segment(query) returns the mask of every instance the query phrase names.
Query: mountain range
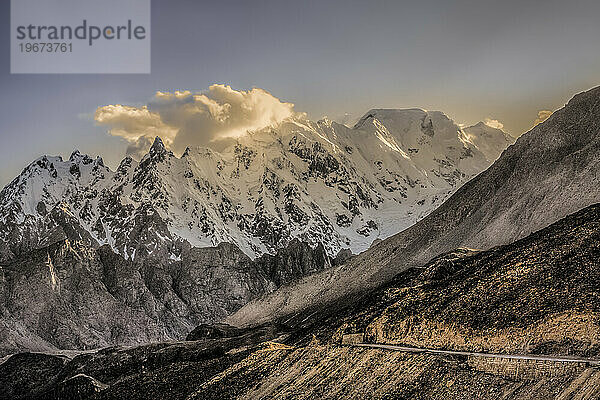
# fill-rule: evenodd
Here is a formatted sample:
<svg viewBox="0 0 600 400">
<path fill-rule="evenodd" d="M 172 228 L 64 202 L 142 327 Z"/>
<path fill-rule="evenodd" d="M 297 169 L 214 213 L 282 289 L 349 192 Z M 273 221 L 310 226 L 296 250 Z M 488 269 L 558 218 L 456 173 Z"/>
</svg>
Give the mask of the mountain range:
<svg viewBox="0 0 600 400">
<path fill-rule="evenodd" d="M 95 246 L 107 245 L 127 259 L 160 252 L 167 258 L 178 260 L 185 246 L 208 247 L 224 243 L 233 243 L 252 259 L 266 253 L 274 254 L 295 238 L 311 245 L 323 244 L 331 257 L 344 248 L 356 253 L 364 251 L 377 239 L 384 239 L 413 224 L 441 204 L 445 198 L 469 179 L 489 166 L 514 139 L 503 132 L 481 124 L 464 130 L 442 113 L 413 110 L 371 110 L 352 128 L 326 120 L 316 122 L 294 118 L 278 125 L 242 136 L 236 144 L 221 152 L 205 148 L 186 149 L 179 158 L 166 149 L 158 137 L 147 155 L 138 162 L 127 156 L 113 172 L 99 157 L 95 159 L 75 151 L 67 161 L 59 157 L 43 156 L 33 162 L 0 193 L 0 259 L 8 260 L 19 254 L 50 243 L 60 224 L 54 214 L 63 214 L 77 223 L 80 239 Z M 142 239 L 139 219 L 146 220 L 151 213 L 165 225 L 145 231 Z"/>
<path fill-rule="evenodd" d="M 438 255 L 460 247 L 483 249 L 510 243 L 526 236 L 569 214 L 595 203 L 600 199 L 600 142 L 598 134 L 600 130 L 600 87 L 575 95 L 565 107 L 553 113 L 551 117 L 523 135 L 496 160 L 492 166 L 466 183 L 433 212 L 409 228 L 372 247 L 344 264 L 305 278 L 296 284 L 282 288 L 275 293 L 248 304 L 227 320 L 234 325 L 252 325 L 309 308 L 328 305 L 341 299 L 379 286 L 407 268 L 422 265 Z"/>
<path fill-rule="evenodd" d="M 140 162 L 127 156 L 114 171 L 101 161 L 75 151 L 68 160 L 50 156 L 39 157 L 0 192 L 0 292 L 2 296 L 0 327 L 3 354 L 25 349 L 40 351 L 95 348 L 116 344 L 127 345 L 182 338 L 198 324 L 222 320 L 250 301 L 306 276 L 340 264 L 357 253 L 418 221 L 469 179 L 486 168 L 514 140 L 508 135 L 483 123 L 463 129 L 442 113 L 411 110 L 371 110 L 352 128 L 325 120 L 316 122 L 295 118 L 271 128 L 248 134 L 222 153 L 206 148 L 187 149 L 177 157 L 158 138 Z"/>
</svg>

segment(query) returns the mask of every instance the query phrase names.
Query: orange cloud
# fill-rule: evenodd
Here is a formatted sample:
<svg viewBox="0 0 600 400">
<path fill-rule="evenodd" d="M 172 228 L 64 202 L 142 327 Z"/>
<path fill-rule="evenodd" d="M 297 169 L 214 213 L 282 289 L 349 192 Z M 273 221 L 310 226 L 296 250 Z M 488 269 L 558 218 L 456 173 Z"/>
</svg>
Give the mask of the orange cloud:
<svg viewBox="0 0 600 400">
<path fill-rule="evenodd" d="M 263 89 L 256 88 L 246 91 L 236 91 L 229 86 L 217 84 L 209 87 L 208 91 L 194 93 L 189 91 L 157 92 L 147 106 L 137 107 L 122 105 L 109 105 L 97 108 L 95 115 L 96 124 L 107 126 L 111 135 L 122 137 L 130 143 L 131 154 L 143 154 L 155 136 L 161 136 L 167 146 L 176 152 L 181 152 L 188 146 L 214 146 L 218 143 L 234 140 L 250 131 L 259 130 L 299 115 L 294 109 L 294 105 L 281 101 Z"/>
<path fill-rule="evenodd" d="M 493 128 L 502 130 L 504 126 L 500 121 L 487 117 L 484 121 L 485 125 L 486 125 Z"/>
</svg>

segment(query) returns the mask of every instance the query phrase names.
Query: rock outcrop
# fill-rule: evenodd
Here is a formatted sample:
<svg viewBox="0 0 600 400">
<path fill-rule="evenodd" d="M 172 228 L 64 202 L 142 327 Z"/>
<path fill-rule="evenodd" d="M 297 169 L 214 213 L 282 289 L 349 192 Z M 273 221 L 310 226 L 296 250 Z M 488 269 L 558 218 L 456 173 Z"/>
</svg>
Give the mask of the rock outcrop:
<svg viewBox="0 0 600 400">
<path fill-rule="evenodd" d="M 234 245 L 222 244 L 213 248 L 186 248 L 177 260 L 148 255 L 128 260 L 115 253 L 106 245 L 96 248 L 83 242 L 64 239 L 47 247 L 31 251 L 0 267 L 0 356 L 20 351 L 55 351 L 61 349 L 89 349 L 115 345 L 130 345 L 183 338 L 199 324 L 218 322 L 252 299 L 273 291 L 281 285 L 288 284 L 306 275 L 330 267 L 332 260 L 326 255 L 322 246 L 313 249 L 306 244 L 294 240 L 287 249 L 280 249 L 276 255 L 264 255 L 252 261 Z"/>
</svg>

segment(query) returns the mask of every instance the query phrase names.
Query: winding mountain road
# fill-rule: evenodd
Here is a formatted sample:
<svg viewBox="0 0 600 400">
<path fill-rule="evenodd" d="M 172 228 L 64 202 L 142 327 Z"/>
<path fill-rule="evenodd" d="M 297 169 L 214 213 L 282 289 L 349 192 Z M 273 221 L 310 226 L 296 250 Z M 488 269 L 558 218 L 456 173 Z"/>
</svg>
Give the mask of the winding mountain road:
<svg viewBox="0 0 600 400">
<path fill-rule="evenodd" d="M 530 355 L 508 354 L 457 351 L 443 350 L 411 347 L 383 344 L 378 344 L 356 343 L 349 346 L 360 347 L 373 348 L 414 353 L 426 353 L 431 354 L 454 355 L 473 356 L 491 358 L 495 358 L 521 360 L 546 361 L 555 362 L 584 363 L 590 365 L 600 365 L 600 360 L 573 356 Z"/>
</svg>

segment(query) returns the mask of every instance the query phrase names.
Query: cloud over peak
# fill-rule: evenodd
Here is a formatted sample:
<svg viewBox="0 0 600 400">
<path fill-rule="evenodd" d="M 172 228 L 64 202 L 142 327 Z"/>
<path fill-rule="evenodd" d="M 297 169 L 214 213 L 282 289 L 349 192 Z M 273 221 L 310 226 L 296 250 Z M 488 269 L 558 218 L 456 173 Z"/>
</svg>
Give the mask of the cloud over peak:
<svg viewBox="0 0 600 400">
<path fill-rule="evenodd" d="M 492 119 L 488 117 L 483 121 L 485 123 L 484 124 L 492 128 L 498 129 L 502 130 L 504 127 L 503 123 L 495 119 Z"/>
<path fill-rule="evenodd" d="M 221 148 L 247 132 L 261 129 L 281 122 L 296 115 L 293 104 L 281 101 L 263 89 L 256 88 L 246 91 L 237 91 L 226 85 L 214 84 L 205 92 L 178 91 L 172 92 L 164 92 L 158 91 L 146 106 L 138 107 L 123 105 L 107 105 L 98 108 L 95 113 L 95 120 L 98 125 L 107 126 L 111 135 L 121 137 L 129 142 L 128 154 L 135 156 L 143 155 L 154 136 L 161 136 L 168 147 L 177 152 L 181 152 L 188 146 L 205 146 Z"/>
</svg>

